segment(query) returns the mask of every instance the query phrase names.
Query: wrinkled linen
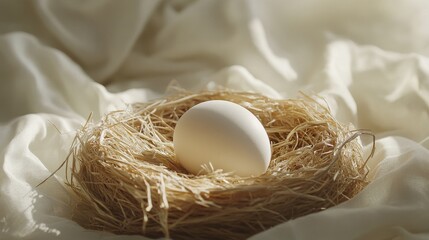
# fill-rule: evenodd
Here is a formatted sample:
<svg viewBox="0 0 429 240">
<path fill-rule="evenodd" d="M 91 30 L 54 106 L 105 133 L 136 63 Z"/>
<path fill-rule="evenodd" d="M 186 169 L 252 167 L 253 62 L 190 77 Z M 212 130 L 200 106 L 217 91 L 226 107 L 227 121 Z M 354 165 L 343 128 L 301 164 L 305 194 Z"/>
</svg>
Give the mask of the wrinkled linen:
<svg viewBox="0 0 429 240">
<path fill-rule="evenodd" d="M 192 91 L 222 87 L 257 92 L 276 98 L 291 98 L 299 96 L 299 92 L 322 95 L 337 119 L 345 123 L 351 123 L 360 129 L 370 129 L 377 136 L 375 156 L 369 162 L 371 183 L 355 197 L 333 208 L 285 222 L 252 237 L 256 239 L 429 239 L 429 27 L 429 2 L 423 0 L 375 1 L 342 1 L 338 0 L 316 1 L 156 1 L 60 1 L 52 0 L 20 1 L 0 1 L 0 182 L 0 239 L 148 239 L 141 236 L 124 236 L 84 229 L 71 219 L 70 204 L 74 199 L 65 186 L 65 166 L 40 187 L 35 188 L 64 162 L 76 132 L 86 121 L 90 113 L 96 122 L 109 111 L 125 108 L 127 104 L 162 97 L 172 82 Z M 362 138 L 366 155 L 371 151 L 370 139 Z"/>
</svg>

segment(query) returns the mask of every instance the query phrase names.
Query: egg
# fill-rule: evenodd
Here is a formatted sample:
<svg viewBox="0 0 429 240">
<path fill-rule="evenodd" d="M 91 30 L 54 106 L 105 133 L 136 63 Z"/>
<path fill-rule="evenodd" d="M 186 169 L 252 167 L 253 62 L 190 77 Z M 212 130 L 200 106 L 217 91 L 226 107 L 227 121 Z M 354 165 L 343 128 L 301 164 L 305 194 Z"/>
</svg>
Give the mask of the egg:
<svg viewBox="0 0 429 240">
<path fill-rule="evenodd" d="M 200 103 L 192 107 L 181 116 L 176 125 L 173 136 L 174 151 L 179 162 L 188 172 L 196 175 L 206 173 L 203 166 L 207 166 L 215 170 L 220 169 L 242 177 L 259 175 L 265 172 L 269 165 L 271 157 L 271 150 L 270 141 L 268 135 L 260 121 L 247 109 L 235 103 L 222 100 L 213 100 Z"/>
</svg>

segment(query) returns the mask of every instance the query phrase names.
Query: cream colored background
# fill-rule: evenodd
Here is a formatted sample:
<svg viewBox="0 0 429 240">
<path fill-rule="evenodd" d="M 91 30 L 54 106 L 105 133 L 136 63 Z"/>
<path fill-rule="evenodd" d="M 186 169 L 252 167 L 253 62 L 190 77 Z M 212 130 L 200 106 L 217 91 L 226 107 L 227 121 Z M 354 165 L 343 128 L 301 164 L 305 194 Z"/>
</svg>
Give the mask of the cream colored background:
<svg viewBox="0 0 429 240">
<path fill-rule="evenodd" d="M 359 128 L 370 129 L 377 134 L 377 152 L 371 162 L 373 182 L 356 197 L 334 208 L 287 222 L 253 237 L 257 239 L 429 239 L 429 2 L 424 0 L 300 1 L 121 1 L 97 0 L 57 1 L 52 0 L 24 1 L 2 0 L 0 4 L 0 180 L 0 239 L 146 239 L 139 236 L 130 237 L 85 230 L 70 220 L 69 196 L 63 183 L 64 170 L 39 188 L 33 189 L 65 160 L 75 130 L 81 126 L 92 111 L 95 121 L 108 111 L 123 108 L 129 103 L 160 97 L 173 79 L 189 90 L 223 87 L 260 92 L 273 97 L 286 98 L 298 96 L 298 91 L 324 96 L 338 120 L 352 123 Z"/>
</svg>

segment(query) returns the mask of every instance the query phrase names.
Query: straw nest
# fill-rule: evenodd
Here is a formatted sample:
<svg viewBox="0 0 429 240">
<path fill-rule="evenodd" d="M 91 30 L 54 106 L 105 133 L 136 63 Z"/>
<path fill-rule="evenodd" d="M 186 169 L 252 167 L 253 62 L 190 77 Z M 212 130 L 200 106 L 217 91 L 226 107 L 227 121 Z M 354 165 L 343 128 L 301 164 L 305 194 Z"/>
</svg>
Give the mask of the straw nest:
<svg viewBox="0 0 429 240">
<path fill-rule="evenodd" d="M 74 219 L 84 227 L 121 234 L 139 234 L 150 237 L 170 237 L 174 239 L 243 239 L 285 221 L 334 206 L 352 197 L 366 185 L 367 169 L 361 146 L 356 137 L 363 133 L 338 122 L 330 115 L 328 108 L 305 95 L 298 99 L 276 100 L 257 94 L 223 90 L 214 92 L 184 93 L 147 103 L 132 104 L 128 110 L 110 112 L 98 123 L 87 123 L 78 133 L 72 148 L 71 169 L 68 173 L 68 183 L 77 196 Z M 255 177 L 239 177 L 219 171 L 197 176 L 187 173 L 176 160 L 172 140 L 175 124 L 182 114 L 195 104 L 214 99 L 228 100 L 237 103 L 251 111 L 263 124 L 270 138 L 272 149 L 272 160 L 266 173 Z"/>
</svg>

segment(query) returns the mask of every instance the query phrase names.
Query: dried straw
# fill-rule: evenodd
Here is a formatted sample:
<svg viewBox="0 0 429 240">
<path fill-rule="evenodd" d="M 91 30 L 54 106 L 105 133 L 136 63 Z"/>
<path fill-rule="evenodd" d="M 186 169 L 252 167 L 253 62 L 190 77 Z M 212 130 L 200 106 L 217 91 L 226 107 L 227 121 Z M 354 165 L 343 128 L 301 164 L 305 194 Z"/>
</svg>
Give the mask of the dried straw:
<svg viewBox="0 0 429 240">
<path fill-rule="evenodd" d="M 257 94 L 224 90 L 212 92 L 185 93 L 148 103 L 133 104 L 128 110 L 111 112 L 98 123 L 88 123 L 80 130 L 72 147 L 72 164 L 68 182 L 78 199 L 73 218 L 84 227 L 121 234 L 139 234 L 151 237 L 170 237 L 176 239 L 243 239 L 285 221 L 334 206 L 352 197 L 366 185 L 367 170 L 361 147 L 356 138 L 362 133 L 339 123 L 330 115 L 329 109 L 307 96 L 298 99 L 276 100 Z M 227 100 L 240 104 L 255 114 L 265 127 L 272 144 L 272 159 L 267 173 L 256 177 L 240 177 L 214 170 L 206 175 L 195 176 L 187 173 L 175 158 L 172 140 L 175 123 L 186 110 L 198 103 L 215 99 Z"/>
</svg>

